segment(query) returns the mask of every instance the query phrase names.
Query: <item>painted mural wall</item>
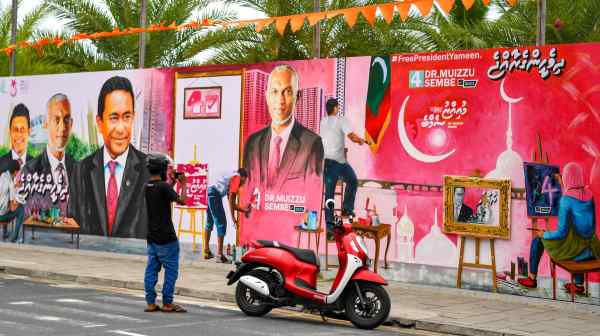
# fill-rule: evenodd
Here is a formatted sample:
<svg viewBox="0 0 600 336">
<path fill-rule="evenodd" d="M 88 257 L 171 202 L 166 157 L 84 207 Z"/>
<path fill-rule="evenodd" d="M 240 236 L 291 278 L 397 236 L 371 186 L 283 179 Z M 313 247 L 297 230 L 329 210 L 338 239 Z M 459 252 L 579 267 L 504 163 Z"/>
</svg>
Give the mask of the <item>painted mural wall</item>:
<svg viewBox="0 0 600 336">
<path fill-rule="evenodd" d="M 346 158 L 358 176 L 359 186 L 354 206 L 357 217 L 364 219 L 376 212 L 381 223 L 391 224 L 391 246 L 379 256 L 390 261 L 391 269 L 381 271 L 390 279 L 454 286 L 460 246 L 458 235 L 445 233 L 444 176 L 478 176 L 484 179 L 510 180 L 512 189 L 509 216 L 510 238 L 495 240 L 497 278 L 502 292 L 547 297 L 551 295 L 550 263 L 545 253 L 537 270 L 532 268 L 531 245 L 538 245 L 535 228 L 551 231 L 567 228 L 556 240 L 567 240 L 568 229 L 594 225 L 600 211 L 592 202 L 582 220 L 572 220 L 568 200 L 583 202 L 600 194 L 600 138 L 596 130 L 600 123 L 599 44 L 570 45 L 481 50 L 282 62 L 247 65 L 142 70 L 9 78 L 0 79 L 1 155 L 23 145 L 17 132 L 11 132 L 11 115 L 20 102 L 29 109 L 28 151 L 32 155 L 43 155 L 57 141 L 68 141 L 66 153 L 75 157 L 68 172 L 67 197 L 52 197 L 52 184 L 46 192 L 28 195 L 28 214 L 61 201 L 62 213 L 76 218 L 85 234 L 145 239 L 144 207 L 109 214 L 105 170 L 92 175 L 104 150 L 123 150 L 139 155 L 137 165 L 127 162 L 123 170 L 140 169 L 137 180 L 145 176 L 139 160 L 150 151 L 169 152 L 179 164 L 197 161 L 207 165 L 207 185 L 196 187 L 204 190 L 220 176 L 241 167 L 247 168 L 251 177 L 242 191 L 242 204 L 252 204 L 250 216 L 240 218 L 239 230 L 228 213 L 226 242 L 243 244 L 253 239 L 276 239 L 294 246 L 306 212 L 316 211 L 323 226 L 322 206 L 324 149 L 319 127 L 328 98 L 338 98 L 340 115 L 346 117 L 356 134 L 369 140 L 371 144 L 362 146 L 346 141 Z M 113 76 L 123 77 L 132 85 L 131 114 L 125 138 L 122 131 L 111 133 L 99 112 L 102 86 Z M 55 137 L 48 102 L 58 92 L 68 97 L 70 109 L 69 132 Z M 580 195 L 563 188 L 566 184 L 564 167 L 571 162 L 581 168 Z M 471 271 L 464 278 L 466 287 L 490 288 L 491 272 Z M 475 219 L 483 200 L 480 193 L 468 192 L 463 202 Z M 135 189 L 136 180 L 124 177 L 117 204 L 130 204 L 127 188 Z M 539 275 L 536 289 L 519 284 L 518 278 L 527 278 L 532 270 Z M 273 146 L 275 135 L 290 130 L 278 152 Z M 543 161 L 549 168 L 526 170 L 526 162 Z M 466 239 L 465 257 L 475 257 L 473 240 Z M 189 213 L 174 211 L 173 222 L 189 221 Z M 482 262 L 490 262 L 488 242 L 482 241 Z M 290 92 L 277 91 L 284 82 L 290 85 Z M 568 282 L 569 275 L 559 270 L 558 278 Z M 589 258 L 597 257 L 591 244 Z M 283 69 L 289 78 L 278 78 Z M 191 241 L 190 235 L 182 235 L 181 240 Z M 322 239 L 321 252 L 328 248 Z M 276 99 L 278 93 L 290 99 Z M 598 290 L 592 288 L 592 296 L 598 296 Z M 330 244 L 328 254 L 336 254 Z M 534 226 L 531 215 L 539 219 Z"/>
</svg>

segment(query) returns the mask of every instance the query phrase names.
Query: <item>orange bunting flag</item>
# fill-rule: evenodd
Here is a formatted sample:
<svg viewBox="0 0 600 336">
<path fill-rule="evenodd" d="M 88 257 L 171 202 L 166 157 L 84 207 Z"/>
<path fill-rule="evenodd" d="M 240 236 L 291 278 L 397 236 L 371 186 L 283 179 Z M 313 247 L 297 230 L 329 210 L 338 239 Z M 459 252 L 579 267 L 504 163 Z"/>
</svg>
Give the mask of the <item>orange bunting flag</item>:
<svg viewBox="0 0 600 336">
<path fill-rule="evenodd" d="M 273 23 L 274 20 L 272 19 L 268 19 L 264 20 L 260 20 L 256 21 L 255 25 L 256 29 L 257 32 L 261 32 L 264 28 L 265 27 Z"/>
<path fill-rule="evenodd" d="M 324 13 L 313 13 L 308 15 L 307 16 L 308 22 L 310 26 L 313 26 L 323 19 L 326 18 L 326 14 Z"/>
<path fill-rule="evenodd" d="M 73 35 L 70 39 L 74 41 L 85 39 L 89 39 L 91 35 L 83 33 L 80 33 L 78 34 Z"/>
<path fill-rule="evenodd" d="M 322 13 L 322 14 L 326 15 L 324 17 L 325 19 L 329 19 L 334 18 L 340 15 L 343 15 L 345 10 L 332 10 L 334 11 L 330 11 Z"/>
<path fill-rule="evenodd" d="M 363 16 L 369 23 L 372 27 L 374 25 L 376 18 L 376 13 L 377 7 L 375 6 L 370 6 L 368 7 L 363 7 L 360 12 Z"/>
<path fill-rule="evenodd" d="M 509 5 L 512 6 L 516 6 L 518 2 L 518 0 L 506 0 Z"/>
<path fill-rule="evenodd" d="M 474 4 L 475 0 L 462 0 L 463 4 L 468 11 Z"/>
<path fill-rule="evenodd" d="M 393 21 L 395 4 L 394 6 L 393 2 L 388 4 L 378 6 L 380 10 L 382 15 L 383 16 L 385 21 L 389 24 Z"/>
<path fill-rule="evenodd" d="M 433 6 L 433 0 L 422 0 L 417 2 L 416 1 L 415 5 L 418 9 L 422 16 L 426 16 L 430 13 Z"/>
<path fill-rule="evenodd" d="M 277 32 L 282 36 L 284 35 L 285 29 L 287 26 L 290 19 L 289 15 L 288 17 L 281 17 L 276 19 L 275 22 Z"/>
<path fill-rule="evenodd" d="M 49 44 L 50 42 L 51 41 L 47 38 L 42 38 L 34 43 L 33 46 L 35 48 L 40 48 Z"/>
<path fill-rule="evenodd" d="M 437 2 L 439 6 L 442 10 L 444 12 L 447 14 L 449 14 L 453 7 L 455 3 L 455 0 L 437 0 Z"/>
<path fill-rule="evenodd" d="M 358 16 L 359 11 L 360 13 L 360 8 L 349 8 L 351 9 L 347 9 L 343 10 L 343 14 L 348 25 L 351 29 L 355 24 Z"/>
<path fill-rule="evenodd" d="M 65 41 L 58 37 L 54 37 L 52 41 L 51 40 L 51 44 L 56 45 L 58 47 L 62 46 L 62 43 L 63 45 Z"/>
<path fill-rule="evenodd" d="M 409 3 L 400 3 L 399 5 L 398 3 L 398 8 L 400 15 L 402 21 L 404 21 L 408 18 L 410 10 L 411 4 Z"/>
<path fill-rule="evenodd" d="M 16 46 L 15 45 L 11 45 L 8 47 L 3 49 L 3 50 L 6 54 L 9 58 L 10 57 L 16 48 Z"/>
<path fill-rule="evenodd" d="M 160 26 L 156 24 L 151 24 L 147 29 L 148 32 L 155 32 L 160 30 Z"/>
<path fill-rule="evenodd" d="M 290 20 L 290 27 L 292 31 L 294 33 L 301 29 L 304 24 L 305 20 L 306 17 L 301 15 L 294 15 Z"/>
<path fill-rule="evenodd" d="M 322 20 L 329 19 L 342 15 L 350 28 L 354 27 L 360 13 L 371 26 L 375 24 L 378 8 L 384 20 L 390 25 L 393 21 L 396 9 L 398 10 L 401 20 L 404 21 L 409 17 L 412 5 L 415 5 L 422 16 L 429 16 L 434 4 L 434 0 L 399 0 L 389 3 L 360 7 L 347 8 L 321 12 L 253 20 L 235 21 L 226 21 L 206 19 L 179 24 L 174 20 L 168 25 L 164 22 L 150 24 L 147 28 L 135 27 L 122 28 L 116 27 L 110 32 L 96 32 L 91 34 L 81 33 L 75 34 L 69 38 L 64 40 L 58 37 L 50 39 L 44 38 L 34 42 L 22 41 L 0 50 L 2 52 L 9 56 L 18 48 L 34 47 L 40 54 L 43 47 L 50 44 L 60 47 L 65 43 L 83 40 L 113 37 L 150 32 L 190 29 L 197 29 L 202 27 L 215 26 L 226 28 L 243 27 L 254 23 L 256 32 L 261 32 L 265 27 L 274 23 L 276 31 L 283 36 L 289 22 L 292 33 L 296 32 L 303 28 L 306 20 L 310 26 L 314 26 Z M 435 0 L 439 8 L 447 14 L 451 11 L 457 0 Z M 467 10 L 472 8 L 476 0 L 461 0 Z M 518 5 L 518 0 L 504 0 L 511 6 Z M 481 0 L 484 5 L 488 6 L 492 0 Z"/>
</svg>

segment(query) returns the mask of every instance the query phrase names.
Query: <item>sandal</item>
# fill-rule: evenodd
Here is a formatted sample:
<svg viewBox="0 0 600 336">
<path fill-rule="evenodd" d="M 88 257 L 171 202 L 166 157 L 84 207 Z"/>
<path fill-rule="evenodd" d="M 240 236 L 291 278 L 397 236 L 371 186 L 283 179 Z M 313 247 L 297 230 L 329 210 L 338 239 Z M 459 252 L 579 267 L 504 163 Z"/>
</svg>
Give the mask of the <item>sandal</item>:
<svg viewBox="0 0 600 336">
<path fill-rule="evenodd" d="M 170 305 L 163 305 L 163 307 L 161 309 L 162 312 L 171 313 L 186 313 L 187 311 L 187 310 L 180 306 L 176 304 L 172 304 Z"/>
<path fill-rule="evenodd" d="M 148 306 L 144 311 L 145 312 L 156 312 L 161 311 L 161 309 L 158 305 L 154 305 L 153 307 Z"/>
<path fill-rule="evenodd" d="M 204 251 L 203 254 L 203 258 L 207 260 L 210 259 L 214 258 L 214 256 L 210 250 L 206 251 Z"/>
<path fill-rule="evenodd" d="M 228 264 L 232 262 L 223 255 L 219 255 L 217 258 L 216 263 L 221 263 Z"/>
</svg>

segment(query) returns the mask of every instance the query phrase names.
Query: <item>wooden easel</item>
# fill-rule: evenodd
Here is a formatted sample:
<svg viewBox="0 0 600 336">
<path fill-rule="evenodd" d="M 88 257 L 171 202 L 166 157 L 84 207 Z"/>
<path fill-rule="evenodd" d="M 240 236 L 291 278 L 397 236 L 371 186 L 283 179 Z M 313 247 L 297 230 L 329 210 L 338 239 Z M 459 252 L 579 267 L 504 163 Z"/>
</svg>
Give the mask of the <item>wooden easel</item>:
<svg viewBox="0 0 600 336">
<path fill-rule="evenodd" d="M 202 252 L 205 247 L 204 245 L 205 233 L 204 226 L 205 222 L 205 218 L 202 212 L 206 212 L 205 208 L 178 206 L 175 208 L 179 210 L 179 220 L 177 233 L 178 237 L 183 233 L 187 233 L 192 235 L 193 239 L 192 249 L 195 253 L 197 251 L 196 246 L 196 238 L 199 234 L 201 237 Z M 189 214 L 190 218 L 188 229 L 182 229 L 182 225 L 183 217 L 185 213 Z M 197 147 L 198 146 L 194 145 L 193 150 L 193 160 L 188 163 L 192 164 L 196 164 L 201 163 L 197 159 Z M 196 225 L 196 213 L 200 213 L 200 226 L 198 231 Z"/>
<path fill-rule="evenodd" d="M 497 292 L 496 262 L 495 255 L 495 238 L 483 238 L 478 236 L 466 235 L 460 235 L 461 242 L 457 279 L 457 288 L 461 288 L 462 284 L 462 274 L 465 267 L 492 270 L 492 275 L 493 291 Z M 465 262 L 464 253 L 467 236 L 475 239 L 475 263 Z M 480 245 L 482 239 L 487 239 L 490 243 L 490 254 L 491 264 L 482 264 L 480 261 Z M 481 178 L 482 176 L 480 170 L 476 170 L 471 176 Z"/>
<path fill-rule="evenodd" d="M 496 264 L 495 255 L 495 238 L 485 238 L 470 236 L 461 235 L 461 244 L 459 261 L 457 279 L 457 288 L 461 288 L 462 276 L 463 271 L 464 267 L 483 269 L 487 269 L 492 271 L 493 292 L 497 292 Z M 467 236 L 475 239 L 475 263 L 469 263 L 464 261 L 464 253 L 466 240 Z M 491 264 L 484 264 L 480 263 L 480 247 L 481 239 L 489 239 L 490 243 L 490 248 Z"/>
</svg>

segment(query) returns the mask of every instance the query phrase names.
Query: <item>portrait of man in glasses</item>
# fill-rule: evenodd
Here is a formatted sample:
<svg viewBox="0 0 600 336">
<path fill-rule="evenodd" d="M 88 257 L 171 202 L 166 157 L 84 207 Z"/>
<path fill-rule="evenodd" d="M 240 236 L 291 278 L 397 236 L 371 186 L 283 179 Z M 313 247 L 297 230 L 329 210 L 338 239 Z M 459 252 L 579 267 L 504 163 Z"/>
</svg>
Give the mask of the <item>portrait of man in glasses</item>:
<svg viewBox="0 0 600 336">
<path fill-rule="evenodd" d="M 67 216 L 67 201 L 68 203 L 69 178 L 72 174 L 76 161 L 65 152 L 72 129 L 73 121 L 71 114 L 71 108 L 69 100 L 67 96 L 61 93 L 57 93 L 50 98 L 46 105 L 46 120 L 43 127 L 47 129 L 48 135 L 48 140 L 46 148 L 40 155 L 26 164 L 23 173 L 28 180 L 27 175 L 47 176 L 51 175 L 51 181 L 44 180 L 46 184 L 50 183 L 55 185 L 53 192 L 55 197 L 52 197 L 48 194 L 38 195 L 31 193 L 29 195 L 33 199 L 41 197 L 47 203 L 49 202 L 53 204 L 45 204 L 46 207 L 59 207 L 61 211 L 61 216 Z"/>
</svg>

